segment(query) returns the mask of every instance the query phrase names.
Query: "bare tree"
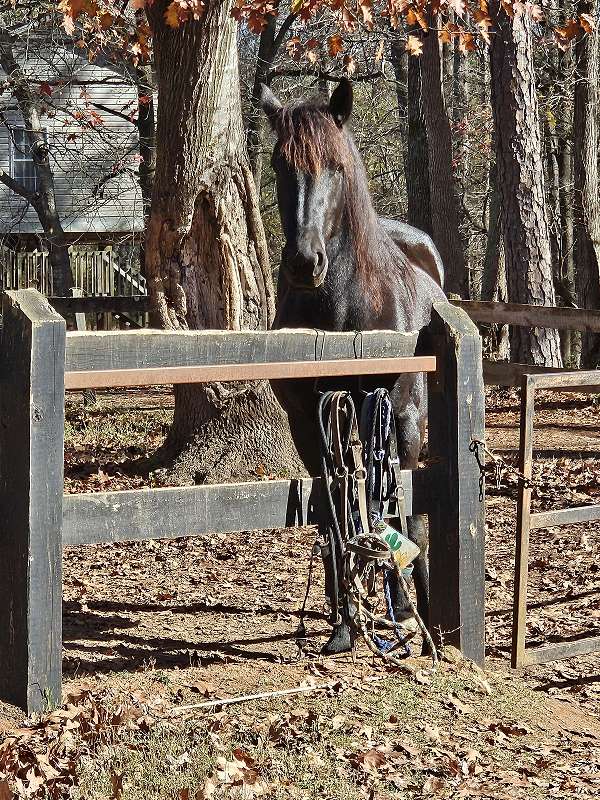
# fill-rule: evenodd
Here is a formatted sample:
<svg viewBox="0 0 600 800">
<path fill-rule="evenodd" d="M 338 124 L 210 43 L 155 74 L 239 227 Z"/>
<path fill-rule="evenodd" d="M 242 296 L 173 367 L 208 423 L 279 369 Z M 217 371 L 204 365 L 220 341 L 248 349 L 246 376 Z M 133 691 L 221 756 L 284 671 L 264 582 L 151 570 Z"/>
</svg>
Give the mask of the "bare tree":
<svg viewBox="0 0 600 800">
<path fill-rule="evenodd" d="M 598 3 L 591 0 L 578 0 L 577 11 L 581 14 L 590 15 L 595 21 L 594 27 L 587 32 L 581 31 L 577 37 L 575 47 L 575 79 L 573 135 L 574 181 L 575 251 L 578 302 L 581 307 L 600 310 L 600 206 L 598 170 L 600 79 L 600 41 Z M 585 334 L 582 338 L 581 362 L 583 366 L 594 369 L 600 362 L 600 336 L 596 334 Z"/>
<path fill-rule="evenodd" d="M 532 21 L 528 13 L 520 13 L 510 18 L 501 7 L 499 0 L 493 0 L 489 8 L 497 27 L 491 46 L 491 78 L 492 104 L 495 128 L 498 181 L 502 203 L 502 222 L 509 297 L 514 302 L 555 306 L 555 296 L 543 169 L 543 156 L 534 67 Z M 562 366 L 560 344 L 557 331 L 538 328 L 532 329 L 516 328 L 511 341 L 512 357 L 515 361 L 551 366 Z"/>
<path fill-rule="evenodd" d="M 468 290 L 464 245 L 460 235 L 460 214 L 452 161 L 452 135 L 442 85 L 440 42 L 434 32 L 438 26 L 436 17 L 432 17 L 430 27 L 434 30 L 423 38 L 421 91 L 428 144 L 428 159 L 433 239 L 441 255 L 446 270 L 445 289 L 466 298 Z"/>
</svg>

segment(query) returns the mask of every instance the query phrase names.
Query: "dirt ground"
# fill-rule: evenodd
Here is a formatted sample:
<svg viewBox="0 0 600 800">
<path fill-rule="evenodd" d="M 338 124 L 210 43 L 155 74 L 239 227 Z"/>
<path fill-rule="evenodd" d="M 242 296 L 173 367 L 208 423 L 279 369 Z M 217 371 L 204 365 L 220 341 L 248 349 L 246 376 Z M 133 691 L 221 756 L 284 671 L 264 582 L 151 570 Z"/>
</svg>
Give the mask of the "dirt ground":
<svg viewBox="0 0 600 800">
<path fill-rule="evenodd" d="M 156 668 L 180 671 L 198 668 L 223 691 L 291 682 L 299 662 L 294 633 L 305 584 L 313 531 L 300 529 L 66 549 L 64 563 L 65 678 L 69 681 L 85 675 Z M 138 487 L 148 482 L 122 464 L 153 449 L 162 440 L 172 413 L 172 393 L 167 390 L 104 393 L 92 409 L 84 409 L 81 395 L 70 395 L 66 477 L 67 491 L 97 491 Z M 528 643 L 532 646 L 600 634 L 600 524 L 582 524 L 532 532 L 529 588 Z M 536 407 L 534 450 L 534 480 L 542 485 L 534 492 L 533 507 L 537 510 L 598 502 L 600 491 L 600 434 L 598 397 L 541 392 Z M 497 475 L 490 469 L 487 482 L 486 606 L 489 667 L 506 669 L 509 656 L 514 564 L 514 542 L 517 482 L 509 469 Z M 523 677 L 532 686 L 579 705 L 600 717 L 600 655 L 581 657 L 525 670 Z M 489 390 L 486 410 L 487 446 L 517 467 L 519 396 L 518 390 Z M 308 604 L 313 613 L 308 633 L 316 648 L 328 631 L 320 617 L 321 600 L 320 570 Z"/>
<path fill-rule="evenodd" d="M 365 652 L 324 662 L 314 657 L 329 631 L 322 617 L 322 574 L 318 568 L 308 603 L 308 654 L 298 650 L 295 635 L 314 533 L 311 528 L 69 548 L 64 553 L 64 694 L 87 690 L 159 690 L 173 703 L 195 703 L 205 697 L 222 697 L 294 686 L 307 679 L 377 675 L 379 668 Z M 487 668 L 495 681 L 508 688 L 514 680 L 533 698 L 544 697 L 564 730 L 586 731 L 600 740 L 600 654 L 529 668 L 517 676 L 509 670 L 514 558 L 516 479 L 508 470 L 497 476 L 490 470 L 487 487 L 486 571 Z M 137 488 L 160 480 L 137 475 L 130 461 L 151 451 L 162 441 L 172 414 L 172 392 L 160 389 L 101 393 L 94 407 L 84 407 L 81 394 L 69 394 L 66 436 L 66 492 Z M 600 525 L 587 524 L 532 532 L 528 616 L 528 642 L 531 646 L 600 634 Z M 541 393 L 536 407 L 534 479 L 542 485 L 534 494 L 534 510 L 597 502 L 600 494 L 600 427 L 598 423 L 598 398 Z M 494 390 L 487 393 L 487 445 L 516 467 L 519 399 L 517 390 Z M 0 706 L 6 732 L 20 720 L 16 710 Z M 515 791 L 481 796 L 521 796 Z M 414 661 L 421 670 L 428 662 Z M 589 796 L 578 790 L 573 796 Z"/>
</svg>

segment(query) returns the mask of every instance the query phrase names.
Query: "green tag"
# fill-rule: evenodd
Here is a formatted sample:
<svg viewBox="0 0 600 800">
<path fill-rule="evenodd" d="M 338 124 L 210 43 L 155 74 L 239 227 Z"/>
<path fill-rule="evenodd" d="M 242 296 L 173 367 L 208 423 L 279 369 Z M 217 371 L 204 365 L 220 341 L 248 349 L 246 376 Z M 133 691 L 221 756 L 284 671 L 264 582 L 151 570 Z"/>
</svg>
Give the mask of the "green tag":
<svg viewBox="0 0 600 800">
<path fill-rule="evenodd" d="M 408 538 L 398 531 L 383 522 L 380 522 L 374 526 L 374 532 L 384 540 L 388 546 L 397 565 L 401 569 L 405 568 L 420 554 L 420 549 Z"/>
</svg>

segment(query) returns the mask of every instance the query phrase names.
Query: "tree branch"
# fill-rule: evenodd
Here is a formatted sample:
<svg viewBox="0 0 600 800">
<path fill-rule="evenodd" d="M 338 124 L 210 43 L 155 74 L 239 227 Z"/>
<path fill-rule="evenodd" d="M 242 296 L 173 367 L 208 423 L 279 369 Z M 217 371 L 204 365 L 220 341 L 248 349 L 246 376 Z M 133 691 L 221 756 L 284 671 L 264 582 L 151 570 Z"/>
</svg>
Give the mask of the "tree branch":
<svg viewBox="0 0 600 800">
<path fill-rule="evenodd" d="M 15 193 L 26 199 L 32 206 L 36 197 L 36 194 L 27 190 L 21 183 L 13 178 L 7 173 L 4 170 L 0 169 L 0 182 L 4 184 L 8 188 Z"/>
<path fill-rule="evenodd" d="M 281 25 L 273 41 L 273 55 L 276 55 L 281 44 L 291 26 L 296 19 L 298 14 L 290 13 L 286 18 Z"/>
<path fill-rule="evenodd" d="M 340 80 L 340 75 L 331 72 L 318 69 L 302 68 L 293 69 L 281 68 L 272 70 L 268 74 L 270 80 L 277 77 L 300 77 L 307 76 L 338 83 Z M 379 70 L 374 72 L 357 74 L 352 76 L 352 82 L 373 80 L 384 76 L 383 71 Z"/>
<path fill-rule="evenodd" d="M 139 128 L 138 120 L 133 120 L 127 115 L 123 113 L 118 111 L 99 103 L 91 102 L 90 105 L 100 110 L 112 115 L 125 121 L 137 128 Z"/>
</svg>

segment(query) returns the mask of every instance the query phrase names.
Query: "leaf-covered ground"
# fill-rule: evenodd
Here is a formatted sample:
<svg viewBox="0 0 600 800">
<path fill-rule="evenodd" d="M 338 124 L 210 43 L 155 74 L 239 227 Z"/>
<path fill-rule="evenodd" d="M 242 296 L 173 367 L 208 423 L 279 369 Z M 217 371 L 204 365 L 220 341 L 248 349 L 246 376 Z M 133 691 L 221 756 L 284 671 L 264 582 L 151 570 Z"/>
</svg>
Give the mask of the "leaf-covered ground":
<svg viewBox="0 0 600 800">
<path fill-rule="evenodd" d="M 64 660 L 66 705 L 36 726 L 13 731 L 22 721 L 14 710 L 1 707 L 0 773 L 9 774 L 11 791 L 42 797 L 48 789 L 53 796 L 189 798 L 240 794 L 306 798 L 419 797 L 597 797 L 600 792 L 600 654 L 537 667 L 516 675 L 508 669 L 513 577 L 516 481 L 507 471 L 497 487 L 492 473 L 488 477 L 487 520 L 487 678 L 467 664 L 445 664 L 439 676 L 426 676 L 427 661 L 414 659 L 417 679 L 386 673 L 360 648 L 356 656 L 324 661 L 314 656 L 328 631 L 321 617 L 322 577 L 318 569 L 309 602 L 308 653 L 299 651 L 294 636 L 304 590 L 313 531 L 304 529 L 72 548 L 64 556 Z M 173 411 L 170 391 L 103 393 L 94 407 L 85 409 L 79 394 L 68 397 L 66 491 L 96 491 L 139 487 L 160 479 L 137 474 L 129 462 L 150 452 L 161 442 Z M 586 525 L 539 531 L 532 536 L 528 638 L 533 645 L 600 633 L 600 526 Z M 599 501 L 600 439 L 596 404 L 589 397 L 541 396 L 536 415 L 535 477 L 543 487 L 535 495 L 534 507 L 551 508 Z M 488 445 L 516 466 L 518 393 L 496 390 L 488 396 Z M 172 716 L 172 709 L 206 700 L 300 685 L 307 681 L 332 685 L 323 693 L 230 707 L 219 714 L 194 711 Z M 0 779 L 0 798 L 11 796 Z"/>
</svg>

